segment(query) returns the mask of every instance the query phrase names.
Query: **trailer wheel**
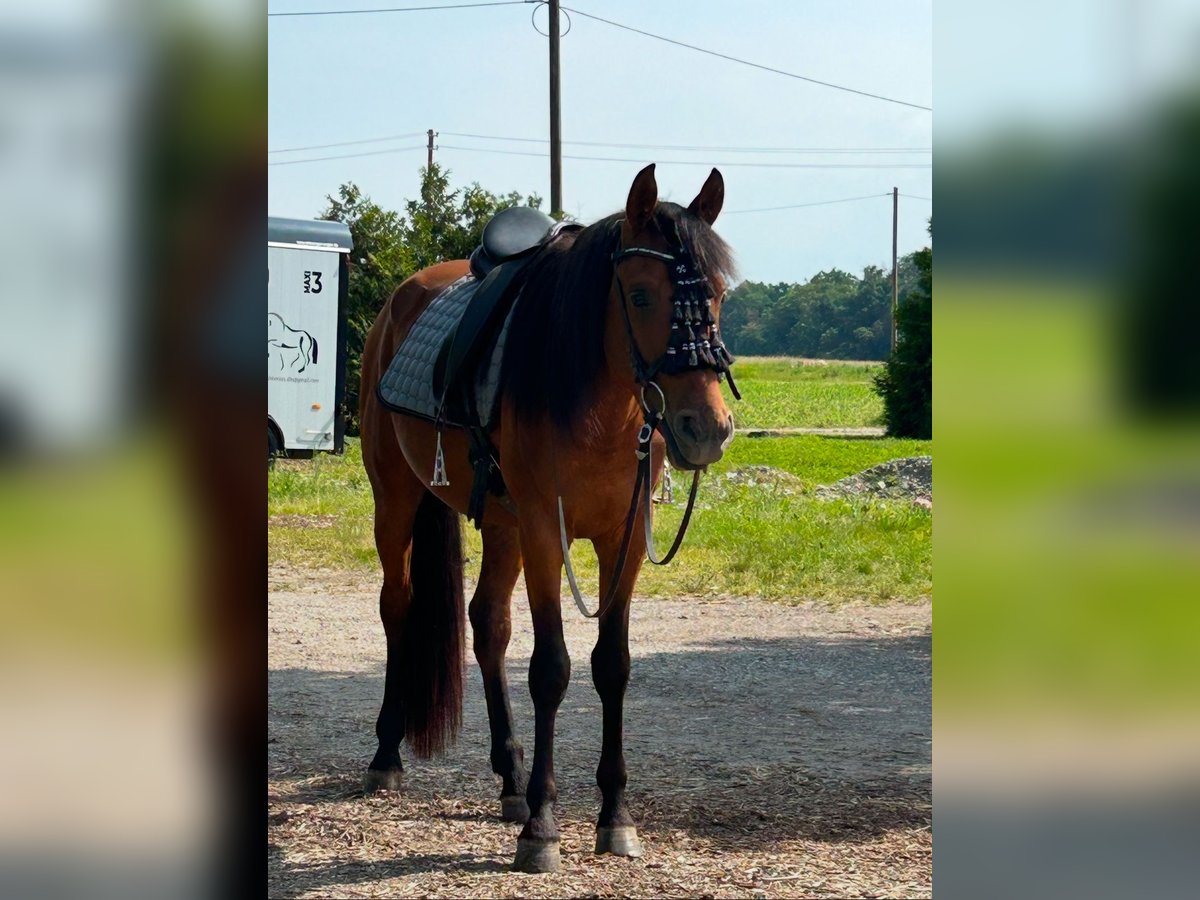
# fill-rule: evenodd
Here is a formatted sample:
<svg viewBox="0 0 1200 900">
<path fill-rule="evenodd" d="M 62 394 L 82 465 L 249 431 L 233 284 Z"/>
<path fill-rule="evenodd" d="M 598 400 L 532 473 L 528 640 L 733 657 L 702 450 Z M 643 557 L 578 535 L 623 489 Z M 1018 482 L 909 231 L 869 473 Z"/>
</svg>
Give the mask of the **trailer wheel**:
<svg viewBox="0 0 1200 900">
<path fill-rule="evenodd" d="M 275 430 L 268 424 L 268 465 L 269 469 L 273 469 L 276 460 L 281 453 L 282 449 L 280 442 Z"/>
</svg>

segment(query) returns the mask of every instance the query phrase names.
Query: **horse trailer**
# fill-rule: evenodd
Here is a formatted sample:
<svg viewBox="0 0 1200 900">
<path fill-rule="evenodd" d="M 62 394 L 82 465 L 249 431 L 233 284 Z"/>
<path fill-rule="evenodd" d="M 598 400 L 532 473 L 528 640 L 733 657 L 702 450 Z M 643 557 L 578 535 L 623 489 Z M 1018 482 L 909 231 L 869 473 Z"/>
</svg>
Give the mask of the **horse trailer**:
<svg viewBox="0 0 1200 900">
<path fill-rule="evenodd" d="M 343 223 L 268 217 L 268 456 L 308 457 L 316 450 L 342 453 L 346 418 L 344 407 L 345 373 L 345 327 L 349 253 L 353 245 L 348 227 Z"/>
</svg>

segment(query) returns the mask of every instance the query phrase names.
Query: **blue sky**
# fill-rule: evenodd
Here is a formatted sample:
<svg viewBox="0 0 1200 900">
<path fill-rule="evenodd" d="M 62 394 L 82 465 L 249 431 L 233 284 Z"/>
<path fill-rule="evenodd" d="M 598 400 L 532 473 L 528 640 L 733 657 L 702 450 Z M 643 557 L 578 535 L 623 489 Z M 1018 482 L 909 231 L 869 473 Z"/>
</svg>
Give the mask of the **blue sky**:
<svg viewBox="0 0 1200 900">
<path fill-rule="evenodd" d="M 858 272 L 867 264 L 890 265 L 892 186 L 913 197 L 932 197 L 932 113 L 764 72 L 575 16 L 561 43 L 564 156 L 605 156 L 625 161 L 564 160 L 564 209 L 586 223 L 622 207 L 634 174 L 647 162 L 656 162 L 661 197 L 687 204 L 714 164 L 723 171 L 727 202 L 716 229 L 734 246 L 744 278 L 762 281 L 801 281 L 832 267 Z M 450 169 L 454 186 L 476 181 L 493 192 L 538 192 L 549 201 L 548 158 L 494 152 L 548 153 L 548 145 L 453 136 L 449 133 L 548 139 L 547 39 L 535 31 L 530 16 L 545 31 L 546 12 L 529 4 L 440 11 L 269 19 L 269 146 L 272 150 L 415 133 L 420 137 L 291 153 L 271 153 L 269 162 L 412 147 L 395 153 L 269 167 L 270 214 L 313 218 L 341 183 L 352 180 L 384 207 L 396 208 L 416 194 L 427 128 L 439 131 L 436 160 Z M 932 107 L 932 3 L 883 0 L 720 2 L 567 0 L 567 5 L 637 28 L 783 70 Z M 930 201 L 900 197 L 900 253 L 924 247 Z M 270 0 L 269 11 L 428 5 L 456 0 Z M 724 147 L 820 149 L 918 148 L 914 153 L 746 153 Z M 877 194 L 866 200 L 768 212 L 736 212 Z M 916 165 L 920 168 L 792 168 L 796 164 Z M 572 145 L 572 141 L 651 145 L 656 148 Z"/>
</svg>

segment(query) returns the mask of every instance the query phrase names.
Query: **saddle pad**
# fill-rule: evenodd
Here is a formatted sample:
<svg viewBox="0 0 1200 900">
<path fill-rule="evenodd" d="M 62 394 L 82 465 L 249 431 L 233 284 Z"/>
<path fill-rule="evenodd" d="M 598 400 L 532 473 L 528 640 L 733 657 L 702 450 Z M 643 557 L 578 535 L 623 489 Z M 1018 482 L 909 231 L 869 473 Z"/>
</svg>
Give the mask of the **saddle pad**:
<svg viewBox="0 0 1200 900">
<path fill-rule="evenodd" d="M 435 397 L 432 385 L 435 363 L 445 341 L 456 327 L 480 282 L 471 275 L 465 275 L 442 291 L 421 313 L 401 344 L 378 385 L 378 395 L 384 405 L 395 411 L 435 421 L 438 415 L 440 398 Z M 511 309 L 501 328 L 494 349 L 480 366 L 475 379 L 475 403 L 485 428 L 490 426 L 497 414 L 501 360 L 512 315 Z M 447 418 L 448 424 L 461 426 L 466 424 Z"/>
</svg>

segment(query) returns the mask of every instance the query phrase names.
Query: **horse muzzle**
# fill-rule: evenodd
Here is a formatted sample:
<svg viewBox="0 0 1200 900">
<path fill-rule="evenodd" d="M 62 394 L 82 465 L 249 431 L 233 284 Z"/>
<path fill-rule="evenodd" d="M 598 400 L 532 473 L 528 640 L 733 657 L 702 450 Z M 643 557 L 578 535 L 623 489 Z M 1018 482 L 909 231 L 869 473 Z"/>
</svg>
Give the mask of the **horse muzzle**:
<svg viewBox="0 0 1200 900">
<path fill-rule="evenodd" d="M 666 441 L 668 457 L 675 468 L 685 470 L 701 469 L 720 460 L 733 438 L 734 428 L 732 415 L 727 413 L 721 420 L 709 410 L 700 411 L 685 409 L 672 414 L 669 422 L 664 419 L 661 429 Z"/>
</svg>

